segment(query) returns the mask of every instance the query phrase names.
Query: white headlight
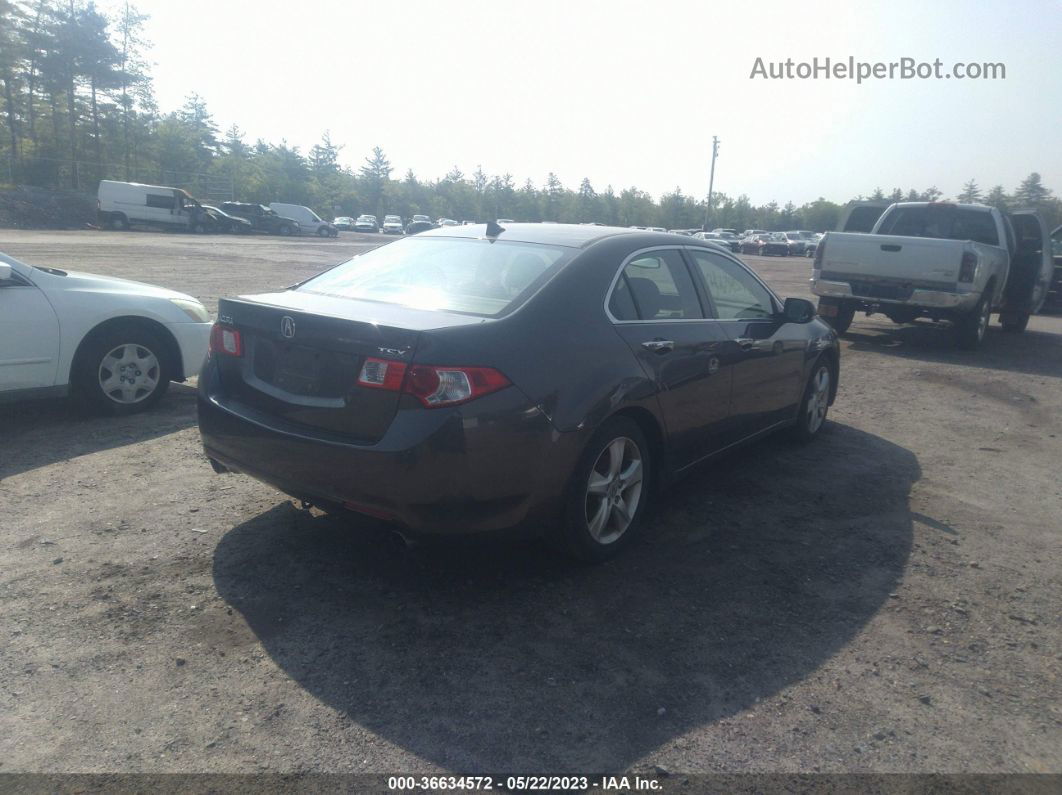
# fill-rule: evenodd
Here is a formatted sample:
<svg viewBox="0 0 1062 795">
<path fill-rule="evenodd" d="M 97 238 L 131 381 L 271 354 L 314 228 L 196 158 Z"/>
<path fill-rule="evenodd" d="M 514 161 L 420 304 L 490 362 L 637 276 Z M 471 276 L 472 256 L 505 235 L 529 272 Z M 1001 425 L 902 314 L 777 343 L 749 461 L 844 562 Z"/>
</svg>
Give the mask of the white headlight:
<svg viewBox="0 0 1062 795">
<path fill-rule="evenodd" d="M 210 316 L 204 305 L 197 301 L 186 299 L 169 299 L 172 303 L 183 311 L 195 322 L 205 323 L 210 321 Z"/>
</svg>

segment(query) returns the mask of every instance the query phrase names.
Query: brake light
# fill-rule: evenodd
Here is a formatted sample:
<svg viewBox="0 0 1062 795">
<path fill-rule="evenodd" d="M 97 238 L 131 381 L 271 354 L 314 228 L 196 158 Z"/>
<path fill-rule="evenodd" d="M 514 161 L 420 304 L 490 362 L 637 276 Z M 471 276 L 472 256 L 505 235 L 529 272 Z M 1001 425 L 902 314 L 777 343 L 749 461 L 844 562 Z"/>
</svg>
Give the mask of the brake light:
<svg viewBox="0 0 1062 795">
<path fill-rule="evenodd" d="M 418 365 L 407 366 L 404 362 L 374 358 L 367 358 L 356 381 L 360 386 L 410 394 L 414 396 L 427 408 L 451 406 L 467 402 L 509 386 L 511 382 L 503 374 L 492 368 L 480 367 Z"/>
<path fill-rule="evenodd" d="M 963 252 L 959 273 L 958 280 L 960 282 L 972 283 L 975 279 L 977 263 L 977 256 L 972 252 Z"/>
<path fill-rule="evenodd" d="M 820 271 L 822 266 L 826 244 L 826 239 L 824 236 L 817 244 L 813 261 L 813 268 Z"/>
<path fill-rule="evenodd" d="M 511 382 L 502 374 L 493 368 L 481 367 L 466 367 L 415 365 L 410 370 L 402 391 L 418 398 L 424 406 L 430 408 L 450 406 L 470 401 L 509 386 Z"/>
<path fill-rule="evenodd" d="M 216 322 L 211 329 L 209 344 L 209 352 L 241 357 L 243 353 L 242 338 L 239 330 Z"/>
<path fill-rule="evenodd" d="M 358 384 L 365 387 L 383 389 L 390 391 L 397 391 L 401 390 L 406 371 L 406 363 L 397 361 L 372 358 L 366 358 L 358 378 Z"/>
</svg>

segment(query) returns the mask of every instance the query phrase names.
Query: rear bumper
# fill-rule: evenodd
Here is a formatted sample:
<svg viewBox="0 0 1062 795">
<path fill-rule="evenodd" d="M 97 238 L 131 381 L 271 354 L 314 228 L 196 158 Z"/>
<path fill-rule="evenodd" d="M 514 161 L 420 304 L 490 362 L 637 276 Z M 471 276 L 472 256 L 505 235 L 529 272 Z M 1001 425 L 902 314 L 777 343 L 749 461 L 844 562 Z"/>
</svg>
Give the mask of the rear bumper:
<svg viewBox="0 0 1062 795">
<path fill-rule="evenodd" d="M 401 525 L 413 534 L 451 534 L 499 531 L 541 520 L 560 510 L 567 482 L 581 451 L 581 434 L 557 432 L 545 415 L 514 388 L 488 395 L 472 404 L 449 410 L 400 409 L 384 438 L 372 445 L 344 443 L 314 437 L 311 430 L 301 431 L 283 426 L 249 408 L 212 393 L 209 365 L 199 382 L 199 424 L 205 455 L 232 470 L 248 474 L 294 497 L 311 502 L 336 504 Z"/>
<path fill-rule="evenodd" d="M 963 291 L 950 292 L 917 288 L 912 290 L 910 298 L 901 300 L 853 295 L 850 283 L 811 278 L 811 293 L 821 297 L 845 299 L 870 304 L 889 304 L 962 311 L 972 310 L 977 304 L 981 292 Z"/>
</svg>

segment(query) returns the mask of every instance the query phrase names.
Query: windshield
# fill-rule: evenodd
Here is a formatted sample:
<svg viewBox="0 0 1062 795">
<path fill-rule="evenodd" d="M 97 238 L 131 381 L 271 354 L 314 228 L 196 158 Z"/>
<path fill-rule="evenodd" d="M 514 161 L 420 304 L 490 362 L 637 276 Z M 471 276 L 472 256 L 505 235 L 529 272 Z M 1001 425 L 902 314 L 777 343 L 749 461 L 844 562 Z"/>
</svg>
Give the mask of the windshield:
<svg viewBox="0 0 1062 795">
<path fill-rule="evenodd" d="M 574 252 L 569 249 L 534 244 L 474 239 L 431 238 L 405 238 L 395 243 L 374 249 L 312 279 L 296 289 L 306 292 L 489 317 L 498 316 L 514 308 L 550 277 Z"/>
<path fill-rule="evenodd" d="M 1000 244 L 994 221 L 989 211 L 968 209 L 945 205 L 920 206 L 896 207 L 882 219 L 878 234 L 957 240 L 967 240 L 995 246 Z"/>
<path fill-rule="evenodd" d="M 401 221 L 400 217 L 391 215 L 393 216 L 385 216 L 385 222 L 397 223 Z"/>
</svg>

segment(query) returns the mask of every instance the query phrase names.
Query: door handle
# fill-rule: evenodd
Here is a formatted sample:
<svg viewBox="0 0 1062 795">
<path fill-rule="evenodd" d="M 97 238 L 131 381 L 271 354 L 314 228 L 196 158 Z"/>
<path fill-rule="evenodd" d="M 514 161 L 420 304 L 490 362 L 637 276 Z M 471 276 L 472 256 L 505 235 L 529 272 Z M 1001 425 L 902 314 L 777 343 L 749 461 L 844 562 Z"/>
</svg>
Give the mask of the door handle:
<svg viewBox="0 0 1062 795">
<path fill-rule="evenodd" d="M 656 339 L 656 340 L 641 342 L 642 347 L 650 351 L 658 353 L 664 353 L 672 351 L 674 348 L 674 341 L 668 340 Z"/>
</svg>

